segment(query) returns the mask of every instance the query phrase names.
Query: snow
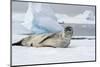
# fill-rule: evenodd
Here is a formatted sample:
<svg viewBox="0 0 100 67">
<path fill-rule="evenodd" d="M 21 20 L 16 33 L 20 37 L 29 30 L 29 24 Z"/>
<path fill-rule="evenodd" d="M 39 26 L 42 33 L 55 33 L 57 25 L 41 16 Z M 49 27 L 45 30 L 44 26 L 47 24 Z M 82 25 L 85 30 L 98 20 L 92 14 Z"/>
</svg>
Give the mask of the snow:
<svg viewBox="0 0 100 67">
<path fill-rule="evenodd" d="M 72 36 L 72 38 L 82 38 L 91 39 L 95 39 L 95 36 Z"/>
<path fill-rule="evenodd" d="M 91 61 L 95 60 L 95 40 L 72 40 L 70 46 L 67 48 L 59 48 L 43 47 L 39 48 L 31 47 L 15 46 L 12 46 L 12 65 L 20 65 L 33 64 L 37 64 L 52 63 L 56 63 L 65 62 L 69 62 L 84 61 Z"/>
</svg>

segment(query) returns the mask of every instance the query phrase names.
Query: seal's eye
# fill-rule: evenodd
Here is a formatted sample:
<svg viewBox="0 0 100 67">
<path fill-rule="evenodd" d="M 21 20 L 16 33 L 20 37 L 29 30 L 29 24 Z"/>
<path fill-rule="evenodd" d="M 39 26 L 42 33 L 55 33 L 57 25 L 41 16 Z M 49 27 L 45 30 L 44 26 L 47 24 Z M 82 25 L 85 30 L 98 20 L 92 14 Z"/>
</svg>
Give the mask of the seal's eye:
<svg viewBox="0 0 100 67">
<path fill-rule="evenodd" d="M 72 27 L 67 27 L 66 26 L 65 31 L 72 31 Z"/>
</svg>

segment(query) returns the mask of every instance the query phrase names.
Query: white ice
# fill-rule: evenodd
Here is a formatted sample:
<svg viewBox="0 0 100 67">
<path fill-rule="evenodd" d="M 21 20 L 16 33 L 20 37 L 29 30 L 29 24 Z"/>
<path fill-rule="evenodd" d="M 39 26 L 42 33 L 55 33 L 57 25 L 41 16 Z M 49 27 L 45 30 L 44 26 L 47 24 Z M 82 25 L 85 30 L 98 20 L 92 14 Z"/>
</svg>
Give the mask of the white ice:
<svg viewBox="0 0 100 67">
<path fill-rule="evenodd" d="M 44 47 L 38 48 L 30 47 L 14 46 L 12 48 L 12 65 L 21 65 L 34 64 L 38 64 L 53 63 L 67 62 L 71 62 L 84 61 L 94 61 L 95 59 L 95 40 L 72 40 L 70 46 L 67 48 L 48 48 L 50 47 L 45 48 L 47 47 L 43 48 Z"/>
</svg>

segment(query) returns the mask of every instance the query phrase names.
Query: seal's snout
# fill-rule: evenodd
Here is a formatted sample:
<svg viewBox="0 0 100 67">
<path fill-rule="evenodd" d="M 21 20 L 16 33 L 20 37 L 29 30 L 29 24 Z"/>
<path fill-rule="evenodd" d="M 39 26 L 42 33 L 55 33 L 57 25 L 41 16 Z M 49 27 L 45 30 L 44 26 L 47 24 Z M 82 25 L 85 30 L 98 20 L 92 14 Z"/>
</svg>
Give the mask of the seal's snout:
<svg viewBox="0 0 100 67">
<path fill-rule="evenodd" d="M 69 26 L 65 28 L 65 31 L 72 31 L 72 27 Z"/>
</svg>

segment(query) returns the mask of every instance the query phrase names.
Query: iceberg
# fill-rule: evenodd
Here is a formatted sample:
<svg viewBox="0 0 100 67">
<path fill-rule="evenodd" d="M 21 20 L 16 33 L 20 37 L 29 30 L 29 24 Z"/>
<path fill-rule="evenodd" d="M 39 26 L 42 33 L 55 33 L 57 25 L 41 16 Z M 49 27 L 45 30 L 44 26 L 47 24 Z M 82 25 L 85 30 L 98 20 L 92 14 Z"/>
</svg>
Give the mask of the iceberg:
<svg viewBox="0 0 100 67">
<path fill-rule="evenodd" d="M 23 26 L 29 30 L 31 30 L 32 26 L 32 19 L 34 19 L 34 16 L 32 14 L 32 6 L 31 8 L 32 4 L 33 3 L 29 3 L 28 6 L 28 8 L 24 18 L 24 23 L 22 23 Z"/>
<path fill-rule="evenodd" d="M 31 29 L 32 33 L 37 34 L 49 33 L 53 33 L 60 32 L 64 30 L 62 26 L 57 22 L 57 19 L 53 10 L 48 4 L 34 3 L 29 3 L 28 9 L 26 13 L 25 18 L 23 25 L 28 29 Z"/>
</svg>

